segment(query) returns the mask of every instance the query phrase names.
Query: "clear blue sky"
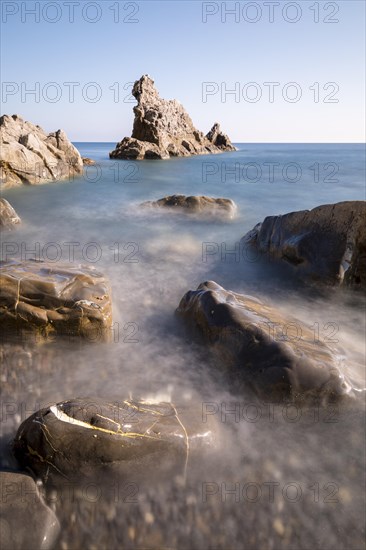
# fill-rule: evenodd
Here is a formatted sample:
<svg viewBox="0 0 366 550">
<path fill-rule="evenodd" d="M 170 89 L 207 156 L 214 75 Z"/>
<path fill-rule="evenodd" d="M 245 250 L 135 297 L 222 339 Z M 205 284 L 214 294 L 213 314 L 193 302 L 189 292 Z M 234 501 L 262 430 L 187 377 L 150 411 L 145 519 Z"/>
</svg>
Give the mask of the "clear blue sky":
<svg viewBox="0 0 366 550">
<path fill-rule="evenodd" d="M 251 2 L 145 1 L 128 2 L 112 0 L 92 2 L 84 0 L 9 2 L 1 0 L 2 52 L 1 57 L 2 114 L 18 114 L 50 131 L 62 127 L 73 141 L 117 141 L 131 133 L 134 103 L 123 102 L 128 93 L 128 84 L 147 72 L 153 77 L 162 97 L 179 99 L 188 111 L 197 127 L 206 133 L 216 119 L 235 142 L 357 142 L 365 140 L 365 4 L 364 0 L 292 2 L 281 0 L 265 5 L 264 1 Z M 270 86 L 266 82 L 275 82 L 273 103 L 269 101 Z M 225 14 L 223 7 L 240 10 L 233 15 Z M 64 82 L 74 82 L 74 101 L 70 102 L 71 86 Z M 236 89 L 237 95 L 227 95 L 225 103 L 225 89 Z M 93 100 L 96 92 L 102 96 L 95 104 L 85 99 Z M 37 88 L 37 97 L 25 93 L 32 88 Z M 301 99 L 296 102 L 288 101 L 301 91 Z M 39 12 L 39 23 L 35 18 L 28 10 Z M 258 102 L 249 102 L 257 94 L 262 94 Z M 203 90 L 212 90 L 203 102 Z M 324 103 L 325 98 L 339 102 Z M 297 86 L 285 86 L 294 81 Z"/>
</svg>

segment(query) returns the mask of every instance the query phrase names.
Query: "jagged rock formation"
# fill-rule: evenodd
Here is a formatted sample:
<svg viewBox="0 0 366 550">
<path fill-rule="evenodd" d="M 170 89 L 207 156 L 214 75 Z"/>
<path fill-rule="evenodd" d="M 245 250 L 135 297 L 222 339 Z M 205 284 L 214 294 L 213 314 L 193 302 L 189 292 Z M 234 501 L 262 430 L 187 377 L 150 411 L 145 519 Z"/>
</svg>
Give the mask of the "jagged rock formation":
<svg viewBox="0 0 366 550">
<path fill-rule="evenodd" d="M 0 182 L 3 188 L 18 186 L 22 184 L 37 184 L 70 178 L 83 173 L 83 161 L 78 151 L 71 143 L 62 129 L 47 135 L 42 128 L 24 120 L 19 115 L 5 115 L 0 118 Z"/>
<path fill-rule="evenodd" d="M 241 245 L 253 247 L 267 257 L 287 262 L 299 277 L 306 280 L 334 285 L 344 284 L 353 288 L 366 288 L 366 201 L 349 201 L 339 203 L 319 206 L 313 209 L 289 213 L 281 216 L 271 216 L 266 218 L 243 237 Z"/>
<path fill-rule="evenodd" d="M 4 228 L 11 229 L 13 225 L 18 224 L 22 221 L 21 220 L 14 209 L 6 199 L 0 198 L 0 227 Z"/>
<path fill-rule="evenodd" d="M 167 159 L 171 157 L 196 155 L 201 154 L 210 154 L 236 150 L 227 135 L 223 134 L 218 123 L 214 124 L 211 130 L 206 136 L 195 128 L 191 119 L 181 104 L 176 100 L 165 100 L 160 97 L 153 80 L 147 75 L 143 75 L 134 85 L 132 93 L 139 103 L 134 108 L 135 119 L 131 138 L 127 137 L 117 144 L 115 150 L 110 153 L 110 158 L 131 159 Z"/>
<path fill-rule="evenodd" d="M 198 214 L 206 216 L 216 216 L 230 218 L 234 217 L 237 208 L 233 200 L 224 198 L 215 198 L 203 196 L 170 195 L 162 198 L 156 201 L 147 201 L 141 204 L 142 207 L 162 208 L 174 211 L 179 211 L 194 214 Z"/>
<path fill-rule="evenodd" d="M 191 334 L 207 344 L 217 362 L 220 369 L 228 377 L 228 382 L 235 391 L 252 390 L 259 397 L 267 401 L 335 400 L 344 397 L 354 397 L 353 389 L 338 368 L 338 354 L 324 343 L 314 341 L 314 335 L 311 329 L 296 319 L 283 315 L 274 308 L 256 298 L 228 291 L 213 281 L 201 283 L 196 291 L 188 291 L 182 299 L 176 313 L 185 321 Z"/>
<path fill-rule="evenodd" d="M 44 339 L 57 335 L 65 335 L 85 338 L 93 342 L 100 342 L 108 339 L 112 322 L 112 315 L 109 283 L 103 275 L 91 267 L 55 264 L 41 261 L 24 261 L 10 260 L 6 262 L 0 262 L 0 325 L 3 337 L 30 339 L 34 337 Z"/>
</svg>

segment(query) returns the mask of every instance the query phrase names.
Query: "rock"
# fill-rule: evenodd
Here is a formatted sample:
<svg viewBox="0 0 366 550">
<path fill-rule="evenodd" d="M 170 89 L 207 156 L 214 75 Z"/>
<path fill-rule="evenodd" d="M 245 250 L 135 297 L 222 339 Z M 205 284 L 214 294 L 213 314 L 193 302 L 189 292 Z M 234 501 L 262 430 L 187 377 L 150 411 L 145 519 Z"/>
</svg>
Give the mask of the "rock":
<svg viewBox="0 0 366 550">
<path fill-rule="evenodd" d="M 236 148 L 233 149 L 232 144 L 228 136 L 221 131 L 219 123 L 216 122 L 206 136 L 207 139 L 215 146 L 223 151 L 232 150 L 236 150 Z"/>
<path fill-rule="evenodd" d="M 353 395 L 351 386 L 344 378 L 338 367 L 336 353 L 321 342 L 315 342 L 314 333 L 310 328 L 294 318 L 285 317 L 272 307 L 253 297 L 234 293 L 226 290 L 213 281 L 200 284 L 197 290 L 187 292 L 181 301 L 176 313 L 183 318 L 193 333 L 209 345 L 223 371 L 227 373 L 231 384 L 240 391 L 250 388 L 261 398 L 273 401 L 327 398 L 334 400 L 343 396 Z"/>
<path fill-rule="evenodd" d="M 34 261 L 21 261 L 12 260 L 5 262 L 0 262 L 0 324 L 3 334 L 14 335 L 30 335 L 39 336 L 43 339 L 56 335 L 65 335 L 83 337 L 91 341 L 103 341 L 107 339 L 112 320 L 110 291 L 108 282 L 104 276 L 93 268 L 85 266 L 62 265 L 50 262 Z"/>
<path fill-rule="evenodd" d="M 51 550 L 55 543 L 60 530 L 60 525 L 54 513 L 45 503 L 34 480 L 27 475 L 19 473 L 2 471 L 0 475 L 1 492 L 0 511 L 0 537 L 2 550 L 26 550 L 30 549 Z"/>
<path fill-rule="evenodd" d="M 236 150 L 226 135 L 221 132 L 219 124 L 215 123 L 211 130 L 206 136 L 195 128 L 190 117 L 181 104 L 176 100 L 165 100 L 160 97 L 152 79 L 147 74 L 134 83 L 132 94 L 138 101 L 138 105 L 134 107 L 135 118 L 131 138 L 127 137 L 117 144 L 115 150 L 110 153 L 110 158 L 131 159 L 166 159 L 177 156 L 187 156 L 201 154 L 210 154 Z"/>
<path fill-rule="evenodd" d="M 6 199 L 0 198 L 0 227 L 6 227 L 7 229 L 11 229 L 13 225 L 18 224 L 22 221 L 17 214 L 14 209 Z"/>
<path fill-rule="evenodd" d="M 143 207 L 166 208 L 170 210 L 181 211 L 188 213 L 199 214 L 219 215 L 231 218 L 233 218 L 237 209 L 235 203 L 231 199 L 221 198 L 215 198 L 203 196 L 170 195 L 162 198 L 156 201 L 146 201 L 140 205 Z"/>
<path fill-rule="evenodd" d="M 63 130 L 59 130 L 53 133 L 47 134 L 38 126 L 24 120 L 18 115 L 5 115 L 0 118 L 0 181 L 4 189 L 23 184 L 36 184 L 69 178 L 82 174 L 83 168 L 83 163 L 80 155 L 76 148 L 71 144 Z"/>
<path fill-rule="evenodd" d="M 241 245 L 252 247 L 276 260 L 283 260 L 292 266 L 295 273 L 304 280 L 320 282 L 332 285 L 345 285 L 355 288 L 366 288 L 366 201 L 350 201 L 333 204 L 320 206 L 310 210 L 294 212 L 280 216 L 270 216 L 243 237 Z"/>
<path fill-rule="evenodd" d="M 97 163 L 94 160 L 87 157 L 82 157 L 83 164 L 84 166 L 94 165 Z"/>
<path fill-rule="evenodd" d="M 39 478 L 65 476 L 70 479 L 74 476 L 87 476 L 96 472 L 104 466 L 120 465 L 122 474 L 131 465 L 136 472 L 138 468 L 146 469 L 149 464 L 158 470 L 165 455 L 182 457 L 185 462 L 188 452 L 211 443 L 213 435 L 206 423 L 198 422 L 202 417 L 201 409 L 193 416 L 190 411 L 181 411 L 169 403 L 154 403 L 124 399 L 117 403 L 109 403 L 97 398 L 79 398 L 52 405 L 37 412 L 24 421 L 19 428 L 13 444 L 14 454 L 22 466 L 29 467 Z M 185 424 L 191 415 L 191 424 Z M 151 477 L 152 470 L 149 466 L 148 471 Z"/>
</svg>

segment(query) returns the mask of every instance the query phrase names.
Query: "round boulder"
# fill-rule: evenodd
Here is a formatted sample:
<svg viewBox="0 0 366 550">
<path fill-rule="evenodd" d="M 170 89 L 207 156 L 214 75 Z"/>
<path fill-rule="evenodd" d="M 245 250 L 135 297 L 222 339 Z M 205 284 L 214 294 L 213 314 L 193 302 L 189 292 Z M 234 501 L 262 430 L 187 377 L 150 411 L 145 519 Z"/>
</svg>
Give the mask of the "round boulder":
<svg viewBox="0 0 366 550">
<path fill-rule="evenodd" d="M 153 465 L 154 470 L 161 466 L 164 456 L 169 456 L 172 460 L 185 463 L 191 450 L 212 444 L 213 432 L 203 420 L 201 414 L 192 415 L 192 410 L 179 410 L 171 403 L 154 403 L 125 399 L 120 402 L 108 403 L 96 398 L 79 398 L 52 405 L 37 412 L 24 421 L 18 429 L 13 446 L 15 456 L 23 467 L 28 467 L 39 477 L 46 480 L 50 477 L 62 476 L 69 479 L 92 475 L 99 469 L 109 465 L 117 465 L 122 468 L 131 466 L 136 469 L 143 469 Z"/>
</svg>

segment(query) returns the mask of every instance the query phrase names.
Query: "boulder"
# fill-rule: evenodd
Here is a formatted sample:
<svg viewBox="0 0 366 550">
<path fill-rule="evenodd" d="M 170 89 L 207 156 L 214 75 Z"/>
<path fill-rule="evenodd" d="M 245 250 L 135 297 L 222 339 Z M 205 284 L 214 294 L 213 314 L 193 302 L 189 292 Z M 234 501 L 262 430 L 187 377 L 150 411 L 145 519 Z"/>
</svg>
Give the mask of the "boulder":
<svg viewBox="0 0 366 550">
<path fill-rule="evenodd" d="M 21 473 L 2 471 L 0 475 L 1 494 L 0 509 L 0 538 L 2 550 L 26 550 L 30 549 L 49 550 L 53 548 L 60 530 L 60 525 L 54 513 L 45 503 L 36 484 L 32 478 Z"/>
<path fill-rule="evenodd" d="M 25 184 L 36 184 L 70 178 L 82 174 L 83 170 L 82 158 L 77 150 L 71 143 L 62 129 L 47 135 L 42 128 L 24 120 L 19 115 L 5 115 L 0 118 L 0 181 L 4 189 Z"/>
<path fill-rule="evenodd" d="M 353 396 L 353 391 L 351 386 L 339 370 L 337 353 L 321 342 L 315 341 L 314 332 L 307 326 L 295 319 L 283 315 L 274 308 L 253 297 L 227 291 L 215 282 L 209 281 L 200 285 L 197 290 L 187 292 L 180 302 L 177 313 L 186 323 L 193 335 L 206 343 L 213 352 L 221 370 L 228 376 L 230 383 L 237 390 L 242 391 L 246 388 L 252 390 L 261 398 L 270 401 L 324 399 L 334 400 L 346 396 Z"/>
<path fill-rule="evenodd" d="M 252 247 L 269 258 L 284 261 L 291 266 L 294 272 L 302 279 L 333 285 L 345 285 L 355 288 L 366 288 L 366 201 L 348 201 L 334 204 L 320 206 L 313 209 L 295 212 L 283 215 L 266 217 L 263 222 L 258 224 L 248 233 L 243 238 L 241 242 L 244 247 Z"/>
<path fill-rule="evenodd" d="M 104 341 L 109 336 L 112 320 L 111 301 L 109 284 L 105 277 L 92 267 L 84 266 L 63 265 L 50 262 L 36 261 L 23 261 L 12 260 L 0 263 L 0 325 L 4 335 L 15 336 L 32 335 L 39 336 L 43 339 L 57 335 L 65 335 L 83 337 L 91 341 Z"/>
<path fill-rule="evenodd" d="M 176 100 L 165 100 L 160 97 L 153 80 L 149 75 L 143 75 L 134 85 L 132 92 L 138 103 L 134 108 L 135 119 L 131 138 L 127 137 L 117 144 L 115 150 L 110 153 L 110 158 L 129 159 L 167 159 L 171 157 L 196 155 L 201 154 L 210 154 L 236 150 L 227 135 L 221 132 L 219 124 L 215 123 L 210 131 L 206 136 L 195 128 L 191 119 L 181 104 Z"/>
<path fill-rule="evenodd" d="M 17 214 L 14 209 L 6 199 L 0 198 L 0 227 L 10 229 L 15 225 L 21 223 L 21 220 Z"/>
<path fill-rule="evenodd" d="M 19 428 L 13 444 L 14 454 L 23 467 L 28 467 L 40 478 L 65 476 L 69 479 L 93 475 L 105 467 L 121 467 L 120 472 L 125 472 L 131 465 L 135 474 L 139 468 L 148 469 L 150 477 L 153 469 L 157 471 L 165 457 L 186 461 L 189 451 L 211 444 L 213 436 L 208 424 L 203 422 L 201 411 L 182 410 L 169 403 L 153 403 L 142 400 L 122 399 L 118 402 L 109 403 L 97 398 L 78 398 L 52 405 L 37 412 L 24 421 Z"/>
<path fill-rule="evenodd" d="M 174 211 L 179 211 L 191 214 L 206 214 L 215 216 L 215 215 L 233 218 L 236 212 L 236 206 L 233 200 L 225 198 L 215 198 L 203 196 L 170 195 L 162 198 L 156 201 L 147 201 L 141 204 L 142 207 L 162 208 Z"/>
</svg>

